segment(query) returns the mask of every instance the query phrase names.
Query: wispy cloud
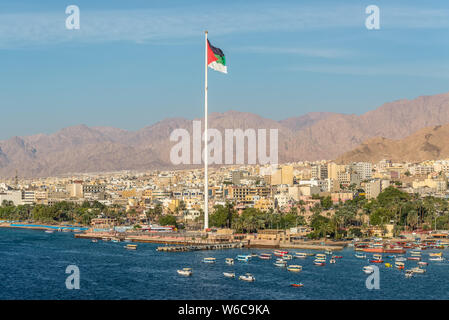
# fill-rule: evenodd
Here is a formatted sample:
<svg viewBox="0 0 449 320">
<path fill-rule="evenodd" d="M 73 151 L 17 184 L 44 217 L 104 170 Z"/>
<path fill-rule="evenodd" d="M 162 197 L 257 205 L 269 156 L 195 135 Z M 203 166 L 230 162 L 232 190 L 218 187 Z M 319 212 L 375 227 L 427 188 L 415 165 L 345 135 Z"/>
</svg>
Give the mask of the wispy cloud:
<svg viewBox="0 0 449 320">
<path fill-rule="evenodd" d="M 443 62 L 439 64 L 435 63 L 431 64 L 424 62 L 422 63 L 415 63 L 413 66 L 399 63 L 393 64 L 374 65 L 370 66 L 363 65 L 316 65 L 292 66 L 288 68 L 289 71 L 319 73 L 345 75 L 368 76 L 400 76 L 423 77 L 442 78 L 449 79 L 449 62 Z"/>
<path fill-rule="evenodd" d="M 29 13 L 0 13 L 0 48 L 34 45 L 43 45 L 70 42 L 88 42 L 129 41 L 139 43 L 164 40 L 183 39 L 196 36 L 206 29 L 218 35 L 241 33 L 257 33 L 269 31 L 275 32 L 341 28 L 364 28 L 365 13 L 361 5 L 348 5 L 344 6 L 337 4 L 331 6 L 315 5 L 254 5 L 243 4 L 238 6 L 234 4 L 216 11 L 203 7 L 178 8 L 164 9 L 94 11 L 81 8 L 81 30 L 65 30 L 65 12 Z M 382 28 L 449 28 L 449 10 L 422 10 L 422 8 L 381 7 L 381 20 Z M 320 49 L 291 49 L 293 54 L 329 57 L 341 53 Z"/>
<path fill-rule="evenodd" d="M 261 54 L 280 54 L 295 55 L 311 57 L 326 58 L 335 58 L 348 57 L 353 55 L 352 51 L 341 49 L 313 48 L 301 47 L 282 47 L 254 46 L 245 46 L 243 47 L 234 48 L 233 51 L 239 52 L 243 52 Z"/>
</svg>

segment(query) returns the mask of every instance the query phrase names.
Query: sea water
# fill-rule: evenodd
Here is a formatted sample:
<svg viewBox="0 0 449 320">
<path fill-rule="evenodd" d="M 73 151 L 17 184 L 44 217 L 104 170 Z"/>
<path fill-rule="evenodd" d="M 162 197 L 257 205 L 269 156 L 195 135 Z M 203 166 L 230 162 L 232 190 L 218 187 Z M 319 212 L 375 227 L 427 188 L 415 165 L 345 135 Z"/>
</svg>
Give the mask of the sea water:
<svg viewBox="0 0 449 320">
<path fill-rule="evenodd" d="M 238 254 L 263 253 L 272 253 L 274 250 L 240 249 L 170 253 L 156 251 L 157 244 L 137 243 L 138 247 L 135 251 L 124 249 L 125 243 L 99 241 L 95 243 L 87 239 L 75 239 L 72 233 L 58 232 L 51 234 L 38 230 L 0 228 L 0 299 L 224 299 L 396 299 L 449 299 L 449 261 L 439 262 L 430 261 L 425 273 L 406 278 L 403 271 L 377 264 L 379 268 L 379 289 L 368 289 L 365 282 L 369 276 L 362 271 L 363 266 L 371 265 L 368 259 L 356 259 L 352 247 L 335 253 L 344 257 L 334 263 L 316 267 L 313 263 L 314 257 L 288 260 L 288 264 L 299 264 L 304 268 L 300 273 L 293 273 L 273 265 L 275 258 L 264 260 L 254 257 L 247 263 L 238 261 L 232 266 L 225 264 L 225 257 L 235 258 Z M 80 289 L 66 289 L 66 278 L 72 275 L 66 273 L 66 268 L 71 265 L 77 266 L 80 273 Z M 190 266 L 194 274 L 190 277 L 179 276 L 175 270 Z M 248 272 L 255 276 L 256 282 L 246 282 L 238 280 L 238 276 Z M 206 257 L 213 257 L 217 259 L 215 264 L 206 264 L 201 261 Z M 236 279 L 225 278 L 222 272 L 236 272 Z M 428 261 L 428 252 L 438 252 L 442 250 L 423 250 L 423 261 Z M 417 266 L 417 261 L 406 261 L 406 269 Z M 291 287 L 291 283 L 302 283 L 304 287 Z M 443 255 L 449 256 L 449 250 L 444 250 Z M 395 262 L 391 259 L 384 258 L 385 262 Z M 305 250 L 291 250 L 301 252 L 313 252 Z"/>
</svg>

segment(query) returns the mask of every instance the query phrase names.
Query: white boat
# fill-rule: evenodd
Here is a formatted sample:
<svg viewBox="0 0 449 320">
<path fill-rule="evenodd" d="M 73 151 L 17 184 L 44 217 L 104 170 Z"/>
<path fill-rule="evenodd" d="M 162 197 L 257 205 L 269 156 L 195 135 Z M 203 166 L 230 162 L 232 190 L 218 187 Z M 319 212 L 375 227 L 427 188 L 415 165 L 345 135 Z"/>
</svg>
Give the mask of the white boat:
<svg viewBox="0 0 449 320">
<path fill-rule="evenodd" d="M 401 269 L 401 270 L 405 268 L 405 266 L 404 262 L 397 261 L 395 262 L 395 266 L 397 269 Z"/>
<path fill-rule="evenodd" d="M 137 250 L 137 245 L 133 245 L 129 244 L 123 247 L 127 249 L 130 250 Z"/>
<path fill-rule="evenodd" d="M 234 265 L 234 259 L 232 258 L 226 258 L 225 263 L 229 265 Z"/>
<path fill-rule="evenodd" d="M 329 263 L 334 264 L 336 263 L 336 259 L 332 258 L 333 259 L 330 259 Z"/>
<path fill-rule="evenodd" d="M 428 265 L 428 262 L 420 261 L 419 260 L 418 265 L 424 266 Z"/>
<path fill-rule="evenodd" d="M 235 273 L 233 273 L 223 272 L 223 275 L 228 278 L 235 278 Z"/>
<path fill-rule="evenodd" d="M 436 257 L 431 257 L 430 256 L 429 261 L 444 261 L 444 258 L 440 256 Z"/>
<path fill-rule="evenodd" d="M 203 259 L 203 263 L 214 263 L 216 262 L 216 258 L 210 257 L 205 258 Z"/>
<path fill-rule="evenodd" d="M 285 260 L 291 260 L 293 258 L 292 255 L 288 254 L 285 254 L 281 257 Z"/>
<path fill-rule="evenodd" d="M 316 254 L 315 256 L 317 260 L 324 260 L 326 259 L 326 255 L 324 254 Z"/>
<path fill-rule="evenodd" d="M 280 267 L 286 267 L 287 265 L 287 261 L 281 259 L 277 259 L 275 263 L 274 264 L 275 266 Z"/>
<path fill-rule="evenodd" d="M 295 258 L 306 258 L 307 256 L 307 254 L 305 253 L 300 253 L 296 252 L 294 255 Z"/>
<path fill-rule="evenodd" d="M 413 272 L 413 273 L 417 273 L 422 274 L 426 272 L 426 270 L 418 267 L 415 267 L 411 269 Z"/>
<path fill-rule="evenodd" d="M 326 249 L 325 254 L 330 255 L 334 254 L 333 253 L 332 251 L 328 250 L 327 251 Z"/>
<path fill-rule="evenodd" d="M 288 271 L 294 272 L 298 272 L 302 271 L 302 266 L 298 265 L 289 265 L 287 268 Z"/>
<path fill-rule="evenodd" d="M 54 230 L 45 230 L 45 233 L 49 233 L 50 234 L 54 233 Z"/>
<path fill-rule="evenodd" d="M 248 262 L 251 257 L 252 256 L 244 255 L 238 255 L 237 258 L 238 261 Z"/>
<path fill-rule="evenodd" d="M 360 254 L 356 253 L 355 256 L 357 258 L 362 259 L 366 259 L 366 254 Z"/>
<path fill-rule="evenodd" d="M 99 240 L 95 239 L 90 240 L 95 243 L 98 242 L 98 241 Z"/>
<path fill-rule="evenodd" d="M 259 255 L 259 258 L 263 260 L 267 260 L 271 259 L 271 254 L 263 253 Z"/>
<path fill-rule="evenodd" d="M 405 275 L 405 277 L 409 278 L 412 277 L 414 272 L 411 270 L 406 270 Z"/>
<path fill-rule="evenodd" d="M 190 268 L 184 268 L 181 270 L 177 270 L 177 273 L 180 275 L 187 276 L 191 276 L 192 274 L 192 269 Z"/>
<path fill-rule="evenodd" d="M 250 282 L 255 281 L 255 277 L 251 274 L 249 273 L 247 273 L 244 275 L 239 276 L 239 279 L 243 281 L 247 281 Z"/>
<path fill-rule="evenodd" d="M 396 257 L 395 260 L 397 262 L 405 262 L 407 259 L 404 257 Z"/>
<path fill-rule="evenodd" d="M 370 274 L 374 272 L 374 268 L 370 266 L 365 266 L 364 268 L 363 266 L 363 270 L 366 274 Z"/>
</svg>

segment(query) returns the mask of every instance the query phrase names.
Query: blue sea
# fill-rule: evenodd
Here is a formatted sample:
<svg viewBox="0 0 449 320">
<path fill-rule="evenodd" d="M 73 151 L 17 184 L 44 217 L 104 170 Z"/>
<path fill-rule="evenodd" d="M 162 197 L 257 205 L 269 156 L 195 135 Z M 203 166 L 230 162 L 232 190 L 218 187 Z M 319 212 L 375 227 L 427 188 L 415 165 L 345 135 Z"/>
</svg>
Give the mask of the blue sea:
<svg viewBox="0 0 449 320">
<path fill-rule="evenodd" d="M 371 264 L 367 260 L 355 258 L 353 249 L 348 248 L 336 254 L 344 256 L 335 263 L 319 267 L 313 264 L 313 257 L 291 260 L 290 264 L 303 265 L 303 272 L 291 273 L 284 269 L 275 267 L 272 260 L 253 259 L 247 263 L 236 261 L 234 266 L 229 266 L 224 263 L 226 257 L 235 257 L 240 254 L 272 252 L 272 250 L 241 249 L 179 253 L 156 252 L 157 245 L 140 243 L 136 251 L 125 250 L 124 243 L 105 242 L 100 240 L 96 243 L 86 239 L 75 239 L 72 233 L 57 232 L 50 234 L 40 230 L 12 229 L 0 228 L 0 299 L 208 299 L 286 299 L 290 300 L 311 299 L 449 299 L 449 262 L 429 262 L 426 273 L 407 278 L 402 271 L 380 265 L 380 289 L 367 289 L 365 282 L 368 276 L 362 272 L 362 267 Z M 66 288 L 66 267 L 74 264 L 80 269 L 80 290 Z M 255 282 L 245 282 L 224 277 L 222 272 L 235 272 L 237 276 L 249 272 L 257 278 Z M 193 267 L 193 275 L 189 277 L 178 276 L 176 270 L 185 267 Z M 214 264 L 202 264 L 203 257 L 215 257 L 218 261 Z M 439 250 L 426 250 L 422 253 L 423 261 L 428 261 L 429 253 Z M 406 261 L 406 269 L 417 266 L 417 261 Z M 290 284 L 301 282 L 304 286 L 299 288 L 291 287 Z M 443 254 L 449 257 L 449 251 L 445 249 Z"/>
</svg>

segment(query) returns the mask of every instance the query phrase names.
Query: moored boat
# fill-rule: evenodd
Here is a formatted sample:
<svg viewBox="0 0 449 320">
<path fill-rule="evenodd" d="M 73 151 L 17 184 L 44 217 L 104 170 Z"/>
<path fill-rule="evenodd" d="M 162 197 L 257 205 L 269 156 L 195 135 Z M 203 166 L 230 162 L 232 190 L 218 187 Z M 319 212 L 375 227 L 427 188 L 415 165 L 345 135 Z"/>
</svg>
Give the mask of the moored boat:
<svg viewBox="0 0 449 320">
<path fill-rule="evenodd" d="M 428 262 L 420 261 L 419 260 L 418 265 L 424 266 L 428 265 Z"/>
<path fill-rule="evenodd" d="M 235 278 L 235 273 L 233 273 L 223 272 L 223 275 L 228 278 Z"/>
<path fill-rule="evenodd" d="M 302 271 L 302 266 L 298 265 L 289 265 L 287 268 L 288 271 L 293 272 L 298 272 Z"/>
<path fill-rule="evenodd" d="M 191 276 L 192 274 L 192 269 L 190 268 L 184 268 L 181 270 L 177 270 L 177 273 L 180 275 L 187 276 Z"/>
<path fill-rule="evenodd" d="M 129 245 L 124 246 L 124 248 L 126 248 L 128 250 L 137 250 L 137 245 L 127 244 Z"/>
<path fill-rule="evenodd" d="M 268 260 L 271 259 L 271 254 L 270 254 L 263 253 L 259 255 L 259 258 L 264 260 Z"/>
<path fill-rule="evenodd" d="M 426 272 L 426 270 L 418 267 L 415 267 L 411 269 L 414 273 L 422 274 Z"/>
<path fill-rule="evenodd" d="M 226 258 L 225 263 L 229 265 L 234 265 L 234 259 L 232 258 Z"/>
<path fill-rule="evenodd" d="M 285 254 L 281 257 L 285 260 L 291 260 L 293 258 L 292 255 L 288 254 Z"/>
<path fill-rule="evenodd" d="M 274 264 L 275 266 L 280 267 L 286 267 L 287 265 L 287 261 L 281 259 L 277 259 L 275 263 Z"/>
<path fill-rule="evenodd" d="M 444 258 L 440 256 L 441 257 L 431 257 L 430 256 L 429 261 L 444 261 Z"/>
<path fill-rule="evenodd" d="M 403 270 L 405 268 L 405 264 L 402 262 L 397 262 L 399 261 L 395 262 L 395 267 L 400 270 Z"/>
<path fill-rule="evenodd" d="M 239 276 L 239 278 L 240 280 L 250 282 L 255 281 L 255 277 L 251 274 L 249 273 L 247 273 L 244 275 Z"/>
<path fill-rule="evenodd" d="M 411 270 L 407 270 L 405 273 L 405 277 L 409 278 L 412 277 L 414 272 Z"/>
<path fill-rule="evenodd" d="M 307 254 L 305 253 L 300 253 L 296 252 L 294 255 L 295 258 L 306 258 L 307 256 Z"/>
<path fill-rule="evenodd" d="M 407 257 L 407 261 L 408 260 L 420 261 L 422 259 L 420 257 L 412 256 L 411 257 Z"/>
<path fill-rule="evenodd" d="M 370 274 L 374 272 L 374 268 L 370 266 L 364 266 L 362 270 L 367 274 Z"/>
<path fill-rule="evenodd" d="M 366 254 L 360 254 L 356 253 L 355 256 L 357 258 L 361 259 L 365 259 L 366 258 Z"/>
<path fill-rule="evenodd" d="M 324 266 L 325 264 L 325 260 L 319 259 L 321 260 L 316 259 L 318 260 L 314 260 L 314 264 L 318 266 Z"/>
<path fill-rule="evenodd" d="M 203 263 L 210 263 L 208 264 L 214 263 L 216 262 L 216 258 L 212 257 L 207 257 L 203 259 Z"/>
<path fill-rule="evenodd" d="M 297 283 L 294 283 L 289 286 L 296 287 L 303 287 L 303 284 L 301 283 L 295 284 Z"/>
<path fill-rule="evenodd" d="M 246 255 L 238 255 L 237 258 L 238 261 L 248 262 L 250 258 L 250 256 Z"/>
<path fill-rule="evenodd" d="M 335 258 L 331 258 L 329 262 L 331 264 L 335 264 L 336 263 L 336 259 Z"/>
</svg>

